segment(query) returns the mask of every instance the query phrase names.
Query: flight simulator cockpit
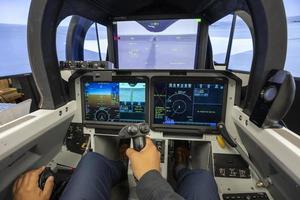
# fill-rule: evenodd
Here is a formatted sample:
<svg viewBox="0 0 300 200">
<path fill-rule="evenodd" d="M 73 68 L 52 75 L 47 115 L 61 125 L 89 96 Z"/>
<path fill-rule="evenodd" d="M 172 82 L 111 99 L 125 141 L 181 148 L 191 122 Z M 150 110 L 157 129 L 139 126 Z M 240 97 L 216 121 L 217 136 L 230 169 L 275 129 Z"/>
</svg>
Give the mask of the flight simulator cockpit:
<svg viewBox="0 0 300 200">
<path fill-rule="evenodd" d="M 160 174 L 175 189 L 176 183 L 173 170 L 177 147 L 183 145 L 189 150 L 188 164 L 191 169 L 202 169 L 208 171 L 213 177 L 217 185 L 219 198 L 225 200 L 229 199 L 294 200 L 300 195 L 299 147 L 295 142 L 297 136 L 282 125 L 282 119 L 289 109 L 293 101 L 295 93 L 295 86 L 292 75 L 283 69 L 286 47 L 286 24 L 282 0 L 258 0 L 224 1 L 218 0 L 184 1 L 126 1 L 112 0 L 111 2 L 70 0 L 32 0 L 28 24 L 28 47 L 31 65 L 40 96 L 40 109 L 8 124 L 0 127 L 0 198 L 9 199 L 13 182 L 22 172 L 45 164 L 55 173 L 60 174 L 62 169 L 76 168 L 79 161 L 88 152 L 94 152 L 113 160 L 118 158 L 119 146 L 125 143 L 139 152 L 146 146 L 146 138 L 150 137 L 160 154 Z M 208 31 L 211 24 L 228 14 L 239 15 L 247 22 L 252 34 L 254 51 L 251 71 L 248 84 L 240 74 L 225 69 L 217 70 L 212 57 L 213 51 Z M 88 30 L 95 22 L 107 27 L 107 50 L 104 58 L 100 48 L 101 42 L 97 37 L 99 60 L 88 61 L 84 57 L 84 40 Z M 138 199 L 136 191 L 137 181 L 131 168 L 128 167 L 125 181 L 113 188 L 110 199 Z M 64 18 L 71 15 L 66 42 L 66 59 L 58 60 L 56 49 L 56 35 L 57 27 Z M 187 34 L 179 36 L 172 26 L 181 20 L 188 23 L 193 30 L 189 30 Z M 134 23 L 143 34 L 135 35 L 135 29 L 130 30 Z M 59 193 L 54 199 L 60 199 Z M 187 70 L 185 66 L 193 66 Z"/>
</svg>

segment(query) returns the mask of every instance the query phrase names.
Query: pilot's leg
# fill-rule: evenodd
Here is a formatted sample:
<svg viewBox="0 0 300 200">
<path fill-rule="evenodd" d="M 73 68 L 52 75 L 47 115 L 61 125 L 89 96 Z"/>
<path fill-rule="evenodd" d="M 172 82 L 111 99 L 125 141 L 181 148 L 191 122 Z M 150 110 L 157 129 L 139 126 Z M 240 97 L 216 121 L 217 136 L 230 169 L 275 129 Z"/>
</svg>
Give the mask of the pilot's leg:
<svg viewBox="0 0 300 200">
<path fill-rule="evenodd" d="M 90 152 L 83 157 L 74 172 L 60 199 L 65 200 L 103 200 L 110 199 L 111 188 L 116 184 L 124 177 L 125 173 L 125 169 L 124 164 L 120 161 L 115 161 L 109 160 L 103 156 L 99 154 Z"/>
<path fill-rule="evenodd" d="M 219 200 L 218 189 L 215 181 L 214 178 L 208 171 L 204 170 L 192 170 L 185 168 L 180 170 L 177 174 L 178 179 L 177 186 L 177 193 L 179 194 L 187 200 Z"/>
</svg>

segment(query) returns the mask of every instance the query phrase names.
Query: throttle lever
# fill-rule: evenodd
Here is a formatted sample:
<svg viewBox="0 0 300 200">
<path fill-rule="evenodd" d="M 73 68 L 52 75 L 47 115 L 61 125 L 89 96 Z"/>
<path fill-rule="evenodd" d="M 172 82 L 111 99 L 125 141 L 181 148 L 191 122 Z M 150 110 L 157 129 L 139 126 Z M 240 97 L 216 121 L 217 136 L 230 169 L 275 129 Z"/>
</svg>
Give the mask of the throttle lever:
<svg viewBox="0 0 300 200">
<path fill-rule="evenodd" d="M 131 138 L 133 141 L 133 147 L 136 151 L 140 151 L 145 147 L 146 143 L 146 135 L 148 135 L 150 131 L 150 128 L 148 124 L 146 123 L 139 123 L 137 124 L 131 124 L 126 126 L 121 129 L 119 133 L 119 137 L 126 139 L 127 139 Z"/>
<path fill-rule="evenodd" d="M 217 127 L 220 132 L 222 136 L 225 140 L 231 147 L 236 148 L 237 146 L 236 142 L 235 141 L 229 134 L 224 123 L 223 122 L 219 122 L 221 123 L 218 123 Z"/>
</svg>

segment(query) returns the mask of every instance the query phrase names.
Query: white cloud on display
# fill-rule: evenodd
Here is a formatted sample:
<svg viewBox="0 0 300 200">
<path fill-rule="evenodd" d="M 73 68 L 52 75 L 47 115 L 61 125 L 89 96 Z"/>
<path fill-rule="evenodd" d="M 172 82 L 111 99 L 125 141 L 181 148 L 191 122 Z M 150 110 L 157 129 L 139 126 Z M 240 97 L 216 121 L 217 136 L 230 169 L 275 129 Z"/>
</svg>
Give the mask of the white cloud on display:
<svg viewBox="0 0 300 200">
<path fill-rule="evenodd" d="M 84 49 L 87 50 L 94 52 L 97 52 L 98 54 L 98 45 L 97 40 L 85 40 L 84 45 Z M 105 38 L 104 40 L 100 39 L 99 43 L 100 41 L 101 52 L 103 52 L 107 49 L 108 45 L 107 41 Z"/>
<path fill-rule="evenodd" d="M 233 46 L 231 51 L 231 55 L 233 55 L 245 52 L 250 51 L 254 48 L 253 47 L 252 39 L 234 39 L 234 41 Z M 220 54 L 226 53 L 227 49 L 227 45 L 219 45 L 222 44 L 227 44 L 228 42 L 228 38 L 224 37 L 213 37 L 210 39 L 216 42 L 212 43 L 213 48 L 214 52 L 215 55 Z"/>
</svg>

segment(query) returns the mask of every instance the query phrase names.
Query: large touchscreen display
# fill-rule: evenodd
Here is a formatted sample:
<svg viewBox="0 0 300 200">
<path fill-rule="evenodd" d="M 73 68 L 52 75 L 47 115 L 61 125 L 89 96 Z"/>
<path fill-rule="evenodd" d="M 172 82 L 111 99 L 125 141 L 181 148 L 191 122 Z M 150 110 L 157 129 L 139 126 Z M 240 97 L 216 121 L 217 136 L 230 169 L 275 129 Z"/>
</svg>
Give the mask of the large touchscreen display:
<svg viewBox="0 0 300 200">
<path fill-rule="evenodd" d="M 85 100 L 85 119 L 89 121 L 104 122 L 115 122 L 124 123 L 128 122 L 132 123 L 143 122 L 145 121 L 145 109 L 146 87 L 146 83 L 142 82 L 135 83 L 123 82 L 89 82 L 84 84 Z"/>
<path fill-rule="evenodd" d="M 192 81 L 181 81 L 183 82 L 175 81 L 171 82 L 161 81 L 156 81 L 153 86 L 154 92 L 154 111 L 153 120 L 154 124 L 169 125 L 169 126 L 176 125 L 182 125 L 203 126 L 212 128 L 216 128 L 216 126 L 222 119 L 224 97 L 225 83 L 204 83 Z"/>
</svg>

